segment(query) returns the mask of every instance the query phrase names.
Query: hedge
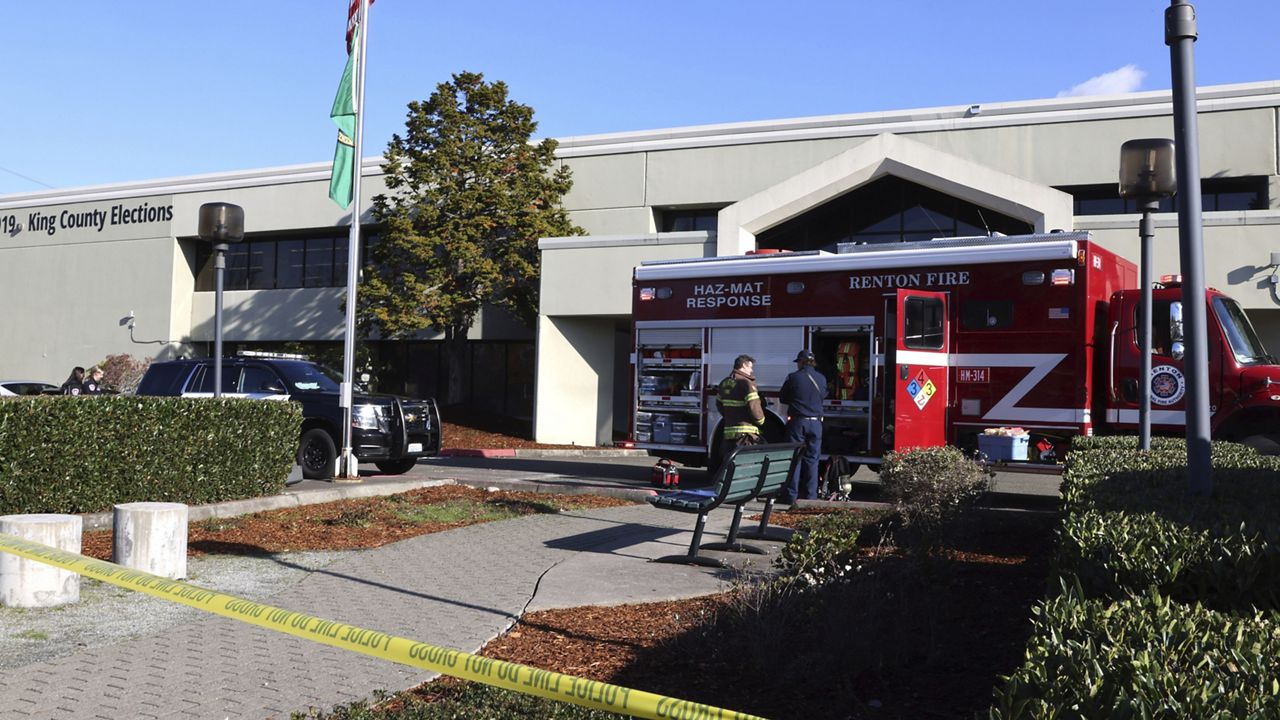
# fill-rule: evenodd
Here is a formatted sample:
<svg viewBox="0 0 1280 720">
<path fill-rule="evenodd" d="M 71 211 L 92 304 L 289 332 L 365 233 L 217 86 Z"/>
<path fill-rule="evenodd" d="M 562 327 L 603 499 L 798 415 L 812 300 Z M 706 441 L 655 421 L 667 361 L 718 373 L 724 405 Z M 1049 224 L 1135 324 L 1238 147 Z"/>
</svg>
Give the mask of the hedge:
<svg viewBox="0 0 1280 720">
<path fill-rule="evenodd" d="M 1027 661 L 996 691 L 989 717 L 995 720 L 1081 718 L 1222 718 L 1273 718 L 1280 715 L 1280 626 L 1274 613 L 1258 612 L 1243 616 L 1216 612 L 1197 605 L 1185 606 L 1153 593 L 1116 603 L 1081 598 L 1073 591 L 1040 603 L 1033 611 L 1033 635 L 1027 651 Z"/>
<path fill-rule="evenodd" d="M 1078 583 L 1086 596 L 1119 599 L 1143 594 L 1152 587 L 1181 602 L 1199 602 L 1214 609 L 1246 611 L 1257 609 L 1280 610 L 1280 459 L 1261 456 L 1248 447 L 1215 443 L 1213 458 L 1214 491 L 1209 498 L 1189 496 L 1185 456 L 1171 449 L 1146 452 L 1094 450 L 1070 455 L 1063 490 L 1065 514 L 1060 530 L 1054 561 L 1058 575 Z"/>
<path fill-rule="evenodd" d="M 1207 498 L 1189 495 L 1184 441 L 1167 438 L 1154 439 L 1150 451 L 1139 451 L 1133 438 L 1078 438 L 1067 460 L 1062 491 L 1063 516 L 1055 554 L 1058 593 L 1033 610 L 1033 629 L 1024 664 L 997 689 L 990 718 L 1259 718 L 1280 716 L 1280 507 L 1280 459 L 1262 456 L 1246 446 L 1217 442 L 1212 445 L 1213 491 Z"/>
<path fill-rule="evenodd" d="M 53 397 L 10 398 L 0 402 L 0 514 L 99 512 L 121 502 L 164 501 L 198 504 L 276 494 L 281 490 L 294 463 L 302 419 L 301 408 L 295 403 L 240 399 L 196 399 L 127 396 Z"/>
</svg>

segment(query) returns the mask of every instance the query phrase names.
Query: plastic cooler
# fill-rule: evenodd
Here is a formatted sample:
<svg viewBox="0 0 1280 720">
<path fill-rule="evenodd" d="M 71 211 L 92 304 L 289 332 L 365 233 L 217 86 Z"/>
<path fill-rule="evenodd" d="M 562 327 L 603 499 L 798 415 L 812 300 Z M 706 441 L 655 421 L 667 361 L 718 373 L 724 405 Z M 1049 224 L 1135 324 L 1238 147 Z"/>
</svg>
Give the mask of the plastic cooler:
<svg viewBox="0 0 1280 720">
<path fill-rule="evenodd" d="M 1027 461 L 1028 454 L 1029 435 L 1005 436 L 980 434 L 978 438 L 979 449 L 990 461 Z"/>
</svg>

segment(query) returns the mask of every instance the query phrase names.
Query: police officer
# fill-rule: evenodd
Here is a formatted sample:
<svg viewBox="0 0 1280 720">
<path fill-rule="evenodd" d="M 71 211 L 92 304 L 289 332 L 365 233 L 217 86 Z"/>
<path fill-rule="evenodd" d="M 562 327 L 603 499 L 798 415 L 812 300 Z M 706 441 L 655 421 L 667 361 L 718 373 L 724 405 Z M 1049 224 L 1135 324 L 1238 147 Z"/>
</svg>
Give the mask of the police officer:
<svg viewBox="0 0 1280 720">
<path fill-rule="evenodd" d="M 796 357 L 797 370 L 788 375 L 781 389 L 781 401 L 788 406 L 787 436 L 789 441 L 802 443 L 801 451 L 796 465 L 788 481 L 788 485 L 778 502 L 791 503 L 797 498 L 816 499 L 818 492 L 818 469 L 822 436 L 822 403 L 827 385 L 826 378 L 815 370 L 816 361 L 813 353 L 808 350 L 801 350 Z"/>
<path fill-rule="evenodd" d="M 82 384 L 82 394 L 87 395 L 97 395 L 102 394 L 102 388 L 101 384 L 104 372 L 101 368 L 95 366 L 89 370 Z"/>
</svg>

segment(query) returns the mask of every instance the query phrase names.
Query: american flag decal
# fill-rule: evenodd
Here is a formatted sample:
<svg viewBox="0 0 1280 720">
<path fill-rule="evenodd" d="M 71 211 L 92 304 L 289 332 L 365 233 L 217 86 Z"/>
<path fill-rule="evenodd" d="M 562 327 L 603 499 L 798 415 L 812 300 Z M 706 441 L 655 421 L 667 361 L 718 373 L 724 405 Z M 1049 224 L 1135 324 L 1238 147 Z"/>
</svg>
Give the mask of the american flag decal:
<svg viewBox="0 0 1280 720">
<path fill-rule="evenodd" d="M 1051 307 L 1048 311 L 1048 319 L 1068 319 L 1070 316 L 1070 307 Z"/>
</svg>

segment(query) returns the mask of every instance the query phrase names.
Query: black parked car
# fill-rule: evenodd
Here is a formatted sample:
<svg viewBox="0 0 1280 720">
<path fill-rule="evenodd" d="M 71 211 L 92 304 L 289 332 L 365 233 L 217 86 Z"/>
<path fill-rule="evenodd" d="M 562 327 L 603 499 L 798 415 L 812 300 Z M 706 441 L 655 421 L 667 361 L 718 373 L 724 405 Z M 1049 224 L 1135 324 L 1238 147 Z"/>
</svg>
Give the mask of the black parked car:
<svg viewBox="0 0 1280 720">
<path fill-rule="evenodd" d="M 340 385 L 332 372 L 307 360 L 240 356 L 222 360 L 222 396 L 296 401 L 302 404 L 304 417 L 297 459 L 306 478 L 319 479 L 332 478 L 336 455 L 342 441 L 343 410 L 340 406 Z M 358 461 L 374 463 L 383 473 L 403 474 L 413 467 L 418 458 L 438 455 L 441 445 L 441 422 L 434 400 L 353 393 L 352 424 L 352 447 Z M 214 361 L 209 358 L 153 362 L 139 384 L 136 395 L 198 397 L 214 397 Z"/>
</svg>

